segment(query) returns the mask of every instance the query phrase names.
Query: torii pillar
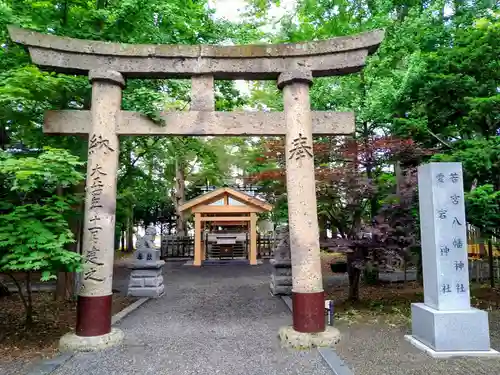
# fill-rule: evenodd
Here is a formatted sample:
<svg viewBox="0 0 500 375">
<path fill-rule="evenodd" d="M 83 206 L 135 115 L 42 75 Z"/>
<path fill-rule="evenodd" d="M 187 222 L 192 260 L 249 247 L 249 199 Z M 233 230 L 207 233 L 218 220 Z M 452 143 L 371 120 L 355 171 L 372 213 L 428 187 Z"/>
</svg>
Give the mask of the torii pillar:
<svg viewBox="0 0 500 375">
<path fill-rule="evenodd" d="M 305 69 L 298 69 L 280 74 L 277 84 L 283 92 L 286 132 L 285 144 L 287 193 L 289 224 L 289 234 L 292 269 L 292 300 L 293 326 L 281 328 L 279 334 L 283 344 L 292 347 L 332 346 L 340 340 L 340 333 L 335 327 L 325 327 L 324 302 L 324 295 L 320 253 L 313 144 L 312 118 L 310 104 L 309 88 L 312 83 L 312 72 Z"/>
<path fill-rule="evenodd" d="M 77 350 L 81 351 L 102 349 L 115 345 L 123 340 L 124 335 L 122 331 L 111 327 L 113 266 L 114 262 L 114 243 L 117 184 L 117 174 L 119 162 L 119 140 L 116 131 L 118 118 L 121 110 L 122 90 L 125 86 L 125 80 L 119 72 L 102 70 L 90 70 L 88 79 L 92 82 L 91 124 L 89 136 L 86 186 L 85 191 L 85 216 L 82 253 L 84 259 L 81 283 L 77 304 L 77 321 L 75 333 L 68 333 L 60 339 L 60 350 Z"/>
</svg>

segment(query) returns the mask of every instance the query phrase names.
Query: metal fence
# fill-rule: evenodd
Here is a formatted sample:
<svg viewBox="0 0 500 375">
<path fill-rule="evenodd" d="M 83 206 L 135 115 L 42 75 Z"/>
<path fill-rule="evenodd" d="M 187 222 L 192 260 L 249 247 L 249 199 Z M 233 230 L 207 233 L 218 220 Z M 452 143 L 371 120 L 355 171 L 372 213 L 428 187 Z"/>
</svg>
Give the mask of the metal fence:
<svg viewBox="0 0 500 375">
<path fill-rule="evenodd" d="M 161 245 L 161 254 L 162 258 L 166 259 L 179 258 L 194 258 L 194 236 L 166 236 L 162 238 Z"/>
<path fill-rule="evenodd" d="M 163 236 L 161 243 L 161 255 L 163 259 L 184 258 L 194 258 L 194 236 Z M 274 236 L 259 235 L 257 238 L 257 257 L 260 259 L 267 259 L 271 257 L 275 242 Z"/>
<path fill-rule="evenodd" d="M 488 259 L 469 259 L 469 277 L 470 281 L 475 281 L 481 283 L 486 283 L 490 278 L 490 265 Z M 493 274 L 493 279 L 496 285 L 500 279 L 500 260 L 497 258 L 493 260 L 492 268 Z"/>
<path fill-rule="evenodd" d="M 271 258 L 272 254 L 275 244 L 275 238 L 271 236 L 265 235 L 258 235 L 257 240 L 257 255 L 258 259 L 266 259 Z"/>
<path fill-rule="evenodd" d="M 493 253 L 493 257 L 500 258 L 500 252 L 499 239 L 494 237 L 488 238 L 483 237 L 478 229 L 468 224 L 467 236 L 468 250 L 469 258 L 476 259 L 487 258 L 489 254 L 488 247 L 488 242 L 491 238 L 492 243 Z"/>
</svg>

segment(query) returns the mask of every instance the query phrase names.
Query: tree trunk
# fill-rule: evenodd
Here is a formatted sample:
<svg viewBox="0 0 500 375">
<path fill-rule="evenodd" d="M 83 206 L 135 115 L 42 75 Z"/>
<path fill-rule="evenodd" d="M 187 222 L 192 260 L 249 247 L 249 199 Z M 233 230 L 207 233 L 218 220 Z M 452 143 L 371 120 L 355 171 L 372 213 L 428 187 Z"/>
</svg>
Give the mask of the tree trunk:
<svg viewBox="0 0 500 375">
<path fill-rule="evenodd" d="M 9 296 L 11 295 L 10 290 L 9 292 L 8 286 L 3 283 L 3 280 L 0 279 L 0 297 Z"/>
<path fill-rule="evenodd" d="M 320 216 L 319 219 L 319 234 L 320 244 L 321 242 L 322 241 L 326 241 L 327 239 L 327 221 L 325 217 L 324 216 Z"/>
<path fill-rule="evenodd" d="M 185 236 L 186 233 L 185 228 L 185 222 L 183 213 L 180 210 L 181 205 L 185 202 L 185 176 L 183 163 L 176 159 L 176 172 L 174 197 L 174 201 L 175 211 L 177 216 L 176 223 L 176 232 L 177 236 Z"/>
<path fill-rule="evenodd" d="M 395 170 L 396 188 L 396 193 L 399 198 L 401 198 L 401 191 L 404 180 L 404 177 L 402 172 L 401 165 L 400 161 L 396 161 L 396 163 L 394 165 Z"/>
<path fill-rule="evenodd" d="M 371 147 L 369 143 L 370 139 L 370 135 L 367 121 L 363 125 L 363 140 L 365 151 L 364 149 L 365 157 L 365 165 L 366 175 L 370 183 L 374 184 L 373 180 L 374 178 L 373 172 L 374 164 L 374 156 L 373 152 L 370 147 Z M 370 219 L 373 220 L 377 216 L 378 210 L 378 201 L 377 196 L 372 196 L 370 199 Z"/>
<path fill-rule="evenodd" d="M 127 222 L 127 252 L 131 253 L 132 252 L 134 251 L 133 237 L 134 233 L 133 226 L 133 210 L 131 210 Z"/>
<path fill-rule="evenodd" d="M 24 291 L 20 282 L 15 278 L 13 274 L 9 273 L 6 275 L 8 276 L 12 279 L 18 290 L 18 294 L 25 309 L 25 322 L 28 323 L 28 321 L 32 322 L 32 308 L 30 308 L 28 304 L 29 302 L 26 298 Z M 27 280 L 25 281 L 28 281 L 28 273 L 27 276 Z M 31 284 L 30 286 L 30 291 L 31 289 Z M 29 319 L 28 317 L 29 314 Z"/>
<path fill-rule="evenodd" d="M 422 250 L 421 247 L 417 255 L 417 280 L 419 283 L 419 285 L 423 286 L 423 271 L 422 254 Z"/>
<path fill-rule="evenodd" d="M 355 267 L 349 266 L 348 266 L 349 288 L 349 292 L 348 299 L 351 301 L 358 301 L 359 299 L 359 290 L 360 282 L 361 270 Z"/>
<path fill-rule="evenodd" d="M 54 295 L 54 299 L 60 301 L 73 299 L 76 295 L 75 284 L 75 274 L 71 272 L 63 272 L 58 273 L 56 288 Z M 74 236 L 75 242 L 68 244 L 66 250 L 74 252 L 78 252 L 78 249 L 80 237 L 80 233 L 83 221 L 83 215 L 84 203 L 82 199 L 77 205 L 73 206 L 73 211 L 82 214 L 80 215 L 71 217 L 68 222 L 70 229 Z M 85 181 L 83 181 L 75 187 L 75 193 L 79 194 L 83 194 L 85 190 Z M 59 196 L 63 196 L 63 189 L 58 186 L 57 193 Z"/>
<path fill-rule="evenodd" d="M 121 231 L 121 251 L 125 251 L 126 248 L 125 247 L 126 229 L 125 226 L 122 226 Z"/>
<path fill-rule="evenodd" d="M 33 310 L 32 293 L 31 274 L 32 273 L 28 271 L 26 274 L 26 326 L 28 327 L 32 326 L 33 322 Z"/>
<path fill-rule="evenodd" d="M 121 250 L 121 245 L 120 245 L 122 230 L 121 232 L 121 228 L 115 228 L 115 235 L 114 246 L 114 250 L 117 251 Z"/>
<path fill-rule="evenodd" d="M 359 301 L 359 292 L 360 282 L 361 270 L 353 266 L 353 261 L 352 257 L 348 255 L 347 258 L 347 268 L 349 283 L 349 292 L 348 299 L 351 301 Z"/>
<path fill-rule="evenodd" d="M 55 300 L 61 301 L 65 300 L 69 300 L 73 299 L 74 295 L 74 284 L 75 282 L 74 273 L 68 272 L 59 272 L 58 275 L 55 293 Z"/>
<path fill-rule="evenodd" d="M 406 255 L 403 259 L 404 276 L 404 284 L 406 287 L 407 281 L 407 264 Z"/>
</svg>

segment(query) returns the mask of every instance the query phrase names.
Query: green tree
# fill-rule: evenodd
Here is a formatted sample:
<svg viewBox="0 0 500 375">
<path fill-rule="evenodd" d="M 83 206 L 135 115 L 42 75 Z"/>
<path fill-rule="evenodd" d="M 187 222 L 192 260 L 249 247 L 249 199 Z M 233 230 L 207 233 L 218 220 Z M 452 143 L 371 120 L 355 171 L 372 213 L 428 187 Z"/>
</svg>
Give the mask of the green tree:
<svg viewBox="0 0 500 375">
<path fill-rule="evenodd" d="M 31 325 L 33 316 L 31 292 L 31 272 L 36 271 L 41 273 L 41 280 L 45 281 L 57 278 L 57 273 L 61 271 L 72 272 L 79 271 L 81 266 L 81 258 L 79 254 L 66 250 L 66 246 L 75 240 L 68 224 L 68 217 L 72 211 L 72 205 L 78 198 L 69 190 L 85 177 L 78 171 L 82 164 L 78 159 L 65 150 L 46 149 L 36 157 L 16 157 L 4 152 L 0 153 L 0 174 L 2 181 L 2 193 L 0 223 L 0 271 L 11 275 L 17 286 L 26 310 L 26 323 Z M 12 275 L 13 272 L 26 272 L 26 282 L 27 294 L 25 295 L 21 286 Z"/>
<path fill-rule="evenodd" d="M 479 186 L 466 194 L 466 210 L 468 223 L 471 224 L 480 229 L 481 233 L 490 237 L 494 236 L 498 236 L 500 228 L 500 191 L 494 189 L 493 185 L 485 185 Z"/>
</svg>

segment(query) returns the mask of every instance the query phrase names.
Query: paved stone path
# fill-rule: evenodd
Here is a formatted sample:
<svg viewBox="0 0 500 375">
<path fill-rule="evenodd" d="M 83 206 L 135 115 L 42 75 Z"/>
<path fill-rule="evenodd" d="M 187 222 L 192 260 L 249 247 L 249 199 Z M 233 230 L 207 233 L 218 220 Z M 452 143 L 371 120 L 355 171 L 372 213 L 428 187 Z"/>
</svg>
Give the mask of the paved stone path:
<svg viewBox="0 0 500 375">
<path fill-rule="evenodd" d="M 404 335 L 410 331 L 405 327 L 391 327 L 380 324 L 356 324 L 350 327 L 339 325 L 338 327 L 342 334 L 342 340 L 336 348 L 337 353 L 349 366 L 355 375 L 486 375 L 495 375 L 500 374 L 500 358 L 465 358 L 435 359 L 420 351 L 404 340 Z M 495 350 L 500 350 L 500 314 L 496 312 L 490 314 L 490 330 L 492 346 Z"/>
<path fill-rule="evenodd" d="M 179 264 L 169 264 L 165 271 L 166 295 L 158 300 L 151 300 L 127 317 L 118 325 L 126 334 L 125 343 L 120 347 L 97 353 L 78 354 L 56 371 L 57 375 L 87 375 L 160 374 L 183 375 L 197 374 L 248 375 L 277 375 L 298 374 L 331 375 L 331 371 L 324 364 L 317 351 L 291 351 L 280 348 L 277 333 L 279 326 L 291 324 L 291 315 L 282 300 L 269 294 L 269 265 L 253 266 L 209 267 L 198 269 L 183 266 Z"/>
</svg>

